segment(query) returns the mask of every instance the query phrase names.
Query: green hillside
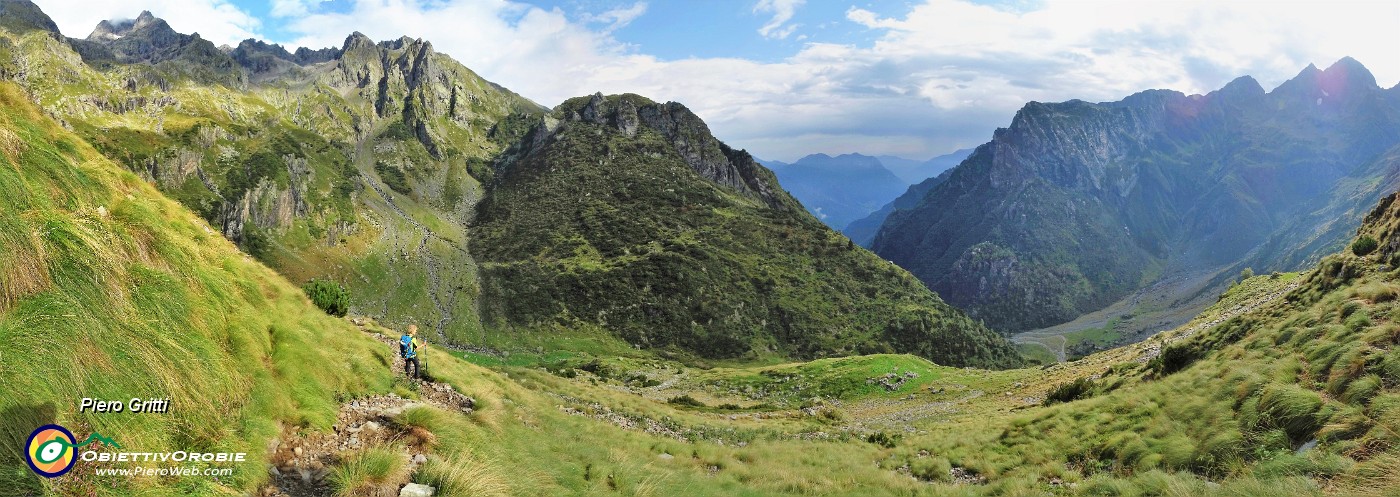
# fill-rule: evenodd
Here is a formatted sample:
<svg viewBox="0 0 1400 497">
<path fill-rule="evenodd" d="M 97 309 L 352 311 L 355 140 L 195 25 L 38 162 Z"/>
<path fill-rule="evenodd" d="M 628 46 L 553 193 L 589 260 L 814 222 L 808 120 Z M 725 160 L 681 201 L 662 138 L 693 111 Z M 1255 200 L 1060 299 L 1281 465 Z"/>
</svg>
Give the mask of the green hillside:
<svg viewBox="0 0 1400 497">
<path fill-rule="evenodd" d="M 696 354 L 704 358 L 804 358 L 894 351 L 919 354 L 942 364 L 1005 367 L 1019 362 L 1008 342 L 944 303 L 904 272 L 821 224 L 777 186 L 774 176 L 745 152 L 733 150 L 711 136 L 703 122 L 678 103 L 658 104 L 634 95 L 594 96 L 565 101 L 501 162 L 473 225 L 472 251 L 484 262 L 483 313 L 493 326 L 510 327 L 575 324 L 600 327 L 639 347 Z"/>
<path fill-rule="evenodd" d="M 23 440 L 38 426 L 55 421 L 77 432 L 100 432 L 142 451 L 179 450 L 247 451 L 252 456 L 227 484 L 248 488 L 263 474 L 263 443 L 287 425 L 326 429 L 334 422 L 339 398 L 388 389 L 387 350 L 370 349 L 374 344 L 309 304 L 298 288 L 237 250 L 211 227 L 44 116 L 14 84 L 0 82 L 0 438 L 0 488 L 78 495 L 102 485 L 89 478 L 42 482 L 22 463 Z M 76 412 L 81 397 L 126 400 L 134 396 L 168 396 L 174 408 L 166 415 L 114 415 Z M 221 492 L 207 477 L 118 482 L 118 494 L 167 495 L 207 495 Z"/>
<path fill-rule="evenodd" d="M 251 67 L 227 66 L 236 60 L 218 51 L 214 63 L 190 56 L 192 50 L 209 42 L 180 34 L 147 12 L 122 37 L 105 45 L 96 41 L 64 39 L 41 30 L 0 31 L 0 76 L 22 85 L 42 107 L 107 156 L 191 209 L 239 247 L 299 284 L 313 278 L 331 279 L 350 287 L 354 311 L 390 323 L 417 323 L 458 341 L 481 329 L 475 306 L 478 289 L 471 256 L 465 250 L 465 224 L 482 192 L 478 176 L 491 158 L 525 131 L 517 122 L 544 112 L 538 105 L 485 80 L 421 40 L 407 38 L 376 43 L 356 32 L 341 46 L 301 58 L 251 43 L 235 54 Z M 94 55 L 96 49 L 130 52 L 128 58 Z M 29 2 L 8 0 L 7 10 Z M 36 7 L 22 11 L 47 19 Z"/>
</svg>

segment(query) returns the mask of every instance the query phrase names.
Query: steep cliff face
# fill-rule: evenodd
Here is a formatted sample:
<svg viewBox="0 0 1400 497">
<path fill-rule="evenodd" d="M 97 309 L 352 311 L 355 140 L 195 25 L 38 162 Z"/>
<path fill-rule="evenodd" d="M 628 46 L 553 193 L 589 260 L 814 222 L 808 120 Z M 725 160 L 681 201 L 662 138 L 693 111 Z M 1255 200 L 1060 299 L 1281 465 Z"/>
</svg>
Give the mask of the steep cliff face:
<svg viewBox="0 0 1400 497">
<path fill-rule="evenodd" d="M 1158 90 L 1143 92 L 1117 102 L 1093 104 L 1079 101 L 1027 104 L 1012 121 L 911 208 L 891 213 L 872 245 L 876 252 L 910 269 L 944 297 L 998 328 L 1019 330 L 1056 324 L 1103 306 L 1151 282 L 1164 271 L 1225 267 L 1249 256 L 1286 224 L 1328 203 L 1329 191 L 1362 169 L 1400 141 L 1400 110 L 1359 63 L 1345 58 L 1324 71 L 1310 67 L 1269 94 L 1247 76 L 1205 96 Z M 1318 247 L 1308 254 L 1324 253 L 1335 246 Z"/>
<path fill-rule="evenodd" d="M 328 87 L 355 95 L 360 101 L 372 103 L 373 113 L 368 120 L 400 121 L 412 136 L 423 145 L 434 158 L 440 159 L 449 154 L 443 142 L 457 142 L 457 146 L 478 144 L 506 116 L 523 113 L 538 115 L 543 109 L 512 93 L 487 82 L 465 67 L 434 50 L 430 42 L 405 37 L 395 40 L 376 43 L 357 31 L 347 38 L 336 60 L 321 78 Z M 319 55 L 305 54 L 312 60 Z"/>
<path fill-rule="evenodd" d="M 637 95 L 595 96 L 572 99 L 560 105 L 502 158 L 472 227 L 471 250 L 482 261 L 484 320 L 495 329 L 599 328 L 636 346 L 710 358 L 778 358 L 819 357 L 879 351 L 913 352 L 944 364 L 1006 366 L 1020 362 L 1010 343 L 941 301 L 907 273 L 853 244 L 816 220 L 778 186 L 773 174 L 741 150 L 734 150 L 715 139 L 697 116 L 676 103 L 658 104 Z"/>
</svg>

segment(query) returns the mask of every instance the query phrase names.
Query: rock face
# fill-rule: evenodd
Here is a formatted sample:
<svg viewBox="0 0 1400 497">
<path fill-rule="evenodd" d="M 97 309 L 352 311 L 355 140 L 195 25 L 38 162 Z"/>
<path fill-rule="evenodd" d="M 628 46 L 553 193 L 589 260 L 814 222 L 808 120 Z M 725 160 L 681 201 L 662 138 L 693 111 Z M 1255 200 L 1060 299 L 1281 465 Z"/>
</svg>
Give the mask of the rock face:
<svg viewBox="0 0 1400 497">
<path fill-rule="evenodd" d="M 786 209 L 793 207 L 790 197 L 778 194 L 781 190 L 771 172 L 762 167 L 746 152 L 734 150 L 714 137 L 705 123 L 682 104 L 674 102 L 659 104 L 640 96 L 630 94 L 608 97 L 600 93 L 587 97 L 580 97 L 568 100 L 556 109 L 553 118 L 563 122 L 583 122 L 612 127 L 628 137 L 634 137 L 642 127 L 660 134 L 673 146 L 676 153 L 700 176 L 740 193 L 758 198 L 773 208 Z M 555 124 L 542 123 L 532 131 L 533 137 L 528 143 L 536 147 L 560 130 Z M 531 150 L 516 150 L 514 154 L 528 154 Z"/>
<path fill-rule="evenodd" d="M 1288 244 L 1266 250 L 1270 236 L 1340 195 L 1361 208 L 1375 200 L 1332 191 L 1337 185 L 1373 184 L 1387 166 L 1373 164 L 1400 142 L 1400 104 L 1357 62 L 1347 57 L 1322 72 L 1312 66 L 1268 94 L 1251 78 L 1245 76 L 1205 96 L 1158 90 L 1144 91 L 1117 102 L 1030 103 L 1019 111 L 1008 128 L 996 130 L 993 137 L 913 205 L 892 211 L 873 242 L 875 252 L 909 269 L 948 300 L 999 329 L 1014 331 L 1056 324 L 1104 306 L 1147 284 L 1164 271 L 1216 268 L 1253 258 L 1255 268 L 1272 267 Z M 1290 256 L 1292 266 L 1335 249 L 1335 238 Z M 1346 221 L 1354 227 L 1360 212 Z"/>
<path fill-rule="evenodd" d="M 637 346 L 717 358 L 753 357 L 760 354 L 804 358 L 882 351 L 920 354 L 942 364 L 1002 367 L 1018 364 L 1019 358 L 1009 343 L 938 299 L 903 270 L 854 245 L 807 213 L 790 195 L 778 188 L 774 175 L 742 150 L 733 150 L 712 136 L 703 122 L 679 103 L 658 104 L 637 95 L 590 96 L 567 100 L 541 121 L 499 161 L 472 228 L 471 249 L 482 263 L 483 320 L 494 327 L 594 326 Z"/>
</svg>

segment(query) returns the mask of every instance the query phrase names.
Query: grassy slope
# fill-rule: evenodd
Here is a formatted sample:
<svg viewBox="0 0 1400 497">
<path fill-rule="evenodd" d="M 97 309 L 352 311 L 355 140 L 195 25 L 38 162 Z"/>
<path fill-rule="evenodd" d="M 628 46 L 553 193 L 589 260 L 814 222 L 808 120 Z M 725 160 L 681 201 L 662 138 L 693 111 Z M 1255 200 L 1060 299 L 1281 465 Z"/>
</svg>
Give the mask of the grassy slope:
<svg viewBox="0 0 1400 497">
<path fill-rule="evenodd" d="M 310 305 L 298 289 L 241 253 L 208 225 L 43 116 L 14 84 L 0 82 L 0 385 L 0 416 L 4 450 L 0 487 L 30 489 L 53 485 L 29 474 L 17 452 L 28 432 L 42 423 L 57 422 L 79 433 L 101 432 L 132 450 L 232 450 L 249 452 L 252 460 L 240 466 L 229 486 L 246 488 L 265 475 L 260 458 L 264 440 L 279 433 L 279 423 L 327 429 L 334 420 L 339 397 L 387 389 L 387 351 L 371 351 L 372 343 Z M 181 495 L 218 493 L 206 478 L 90 481 L 79 476 L 65 480 L 63 493 L 128 493 L 140 489 L 143 495 Z M 173 408 L 167 415 L 77 414 L 80 397 L 126 400 L 133 396 L 170 396 Z"/>
<path fill-rule="evenodd" d="M 1325 261 L 1320 269 L 1301 276 L 1259 276 L 1239 283 L 1192 323 L 1144 342 L 1046 368 L 994 372 L 941 367 L 910 356 L 865 356 L 774 366 L 699 370 L 649 359 L 568 360 L 550 367 L 551 375 L 535 369 L 503 368 L 520 385 L 590 413 L 623 414 L 645 428 L 647 420 L 661 419 L 698 444 L 652 443 L 649 452 L 710 451 L 678 465 L 679 458 L 648 462 L 631 436 L 617 438 L 606 457 L 615 464 L 642 464 L 625 472 L 649 483 L 654 494 L 708 492 L 732 478 L 756 494 L 1051 495 L 1385 495 L 1400 487 L 1400 454 L 1395 453 L 1400 431 L 1400 357 L 1397 353 L 1400 281 L 1374 260 L 1339 254 Z M 1086 399 L 1049 406 L 1039 405 L 1050 389 L 1078 378 L 1094 378 Z M 1159 370 L 1148 357 L 1163 348 L 1194 351 L 1194 359 L 1178 371 Z M 892 390 L 872 385 L 866 378 L 912 371 L 918 376 Z M 690 479 L 695 465 L 719 463 L 713 479 L 697 486 Z M 556 449 L 599 464 L 604 455 L 562 445 Z M 573 492 L 594 488 L 577 476 L 554 481 Z M 982 479 L 982 484 L 952 484 L 952 468 Z M 556 478 L 587 469 L 567 465 L 546 472 Z M 668 405 L 666 401 L 684 394 L 704 405 Z M 865 441 L 869 434 L 886 434 L 889 446 Z M 827 441 L 800 441 L 819 432 L 831 436 Z M 750 479 L 757 471 L 778 475 L 771 479 Z M 573 429 L 606 432 L 595 425 Z M 526 436 L 506 429 L 506 437 Z"/>
</svg>

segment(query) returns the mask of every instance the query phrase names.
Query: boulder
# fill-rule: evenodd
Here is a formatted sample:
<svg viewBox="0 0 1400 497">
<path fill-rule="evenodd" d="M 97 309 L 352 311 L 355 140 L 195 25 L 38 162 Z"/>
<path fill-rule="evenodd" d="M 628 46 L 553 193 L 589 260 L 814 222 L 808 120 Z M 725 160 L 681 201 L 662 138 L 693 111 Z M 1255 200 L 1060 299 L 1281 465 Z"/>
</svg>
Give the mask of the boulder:
<svg viewBox="0 0 1400 497">
<path fill-rule="evenodd" d="M 402 488 L 399 494 L 399 497 L 430 497 L 434 495 L 436 489 L 433 487 L 421 484 L 409 483 Z"/>
</svg>

